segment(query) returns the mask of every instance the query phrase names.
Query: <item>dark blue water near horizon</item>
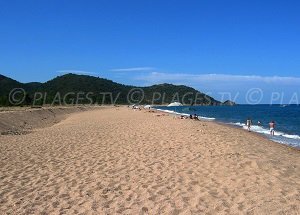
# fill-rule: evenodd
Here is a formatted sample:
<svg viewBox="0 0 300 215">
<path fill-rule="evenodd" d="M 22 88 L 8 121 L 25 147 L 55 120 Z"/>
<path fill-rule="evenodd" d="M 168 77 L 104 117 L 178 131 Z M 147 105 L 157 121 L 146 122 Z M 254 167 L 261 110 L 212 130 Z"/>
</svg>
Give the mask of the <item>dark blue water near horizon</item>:
<svg viewBox="0 0 300 215">
<path fill-rule="evenodd" d="M 263 134 L 274 141 L 298 147 L 300 147 L 300 106 L 296 105 L 237 105 L 235 106 L 194 106 L 164 107 L 158 107 L 156 108 L 169 111 L 173 111 L 178 113 L 191 114 L 197 114 L 198 116 L 205 117 L 202 119 L 210 118 L 220 122 L 238 126 L 245 128 L 245 122 L 247 118 L 251 118 L 253 122 L 252 131 Z M 269 125 L 268 125 L 271 120 L 276 122 L 276 134 L 273 138 L 269 134 Z M 257 125 L 259 120 L 261 122 L 261 126 Z"/>
</svg>

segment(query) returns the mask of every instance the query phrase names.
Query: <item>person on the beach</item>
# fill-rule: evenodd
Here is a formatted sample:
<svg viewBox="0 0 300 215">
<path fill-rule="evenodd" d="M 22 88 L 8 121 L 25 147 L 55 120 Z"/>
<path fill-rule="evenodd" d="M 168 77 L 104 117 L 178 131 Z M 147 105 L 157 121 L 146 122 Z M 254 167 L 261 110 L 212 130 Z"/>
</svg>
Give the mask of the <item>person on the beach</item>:
<svg viewBox="0 0 300 215">
<path fill-rule="evenodd" d="M 196 115 L 198 114 L 194 114 L 193 119 L 195 120 L 199 120 L 198 116 Z"/>
<path fill-rule="evenodd" d="M 251 130 L 252 121 L 249 117 L 246 122 L 246 123 L 249 133 Z"/>
<path fill-rule="evenodd" d="M 257 125 L 258 123 L 258 126 L 261 126 L 262 125 L 260 121 L 258 121 Z"/>
<path fill-rule="evenodd" d="M 270 129 L 270 135 L 274 136 L 275 134 L 275 123 L 276 122 L 272 121 L 269 123 Z"/>
</svg>

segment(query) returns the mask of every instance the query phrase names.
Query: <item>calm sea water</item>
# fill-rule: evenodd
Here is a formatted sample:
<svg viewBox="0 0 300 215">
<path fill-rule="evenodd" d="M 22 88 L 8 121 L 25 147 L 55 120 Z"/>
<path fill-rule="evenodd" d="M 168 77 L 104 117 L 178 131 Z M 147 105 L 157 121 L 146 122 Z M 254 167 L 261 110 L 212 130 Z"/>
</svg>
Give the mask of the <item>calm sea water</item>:
<svg viewBox="0 0 300 215">
<path fill-rule="evenodd" d="M 294 105 L 283 106 L 281 105 L 238 105 L 236 106 L 193 106 L 189 107 L 185 106 L 177 107 L 156 107 L 159 109 L 165 110 L 171 113 L 192 114 L 196 114 L 201 117 L 205 120 L 214 120 L 225 123 L 241 127 L 246 129 L 245 122 L 249 116 L 253 122 L 252 131 L 266 135 L 269 138 L 277 142 L 290 145 L 296 147 L 300 147 L 300 106 Z M 276 123 L 276 132 L 274 137 L 269 135 L 269 130 L 268 123 L 273 119 Z M 258 121 L 261 121 L 261 126 L 258 126 Z"/>
</svg>

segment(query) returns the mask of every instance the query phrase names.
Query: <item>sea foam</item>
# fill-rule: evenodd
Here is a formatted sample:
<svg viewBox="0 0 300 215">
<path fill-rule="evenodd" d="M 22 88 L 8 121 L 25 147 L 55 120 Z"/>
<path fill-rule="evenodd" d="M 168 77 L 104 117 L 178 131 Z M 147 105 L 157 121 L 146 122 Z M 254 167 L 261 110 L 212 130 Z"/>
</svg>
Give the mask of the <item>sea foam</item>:
<svg viewBox="0 0 300 215">
<path fill-rule="evenodd" d="M 300 136 L 298 135 L 294 135 L 283 133 L 285 132 L 278 131 L 277 132 L 275 128 L 275 132 L 274 136 L 271 136 L 270 134 L 270 130 L 261 126 L 256 125 L 252 125 L 251 127 L 251 131 L 261 134 L 263 134 L 267 136 L 270 139 L 274 141 L 279 143 L 291 145 L 296 147 L 300 147 Z M 244 129 L 248 129 L 248 128 L 245 123 L 238 122 L 236 123 L 227 123 L 229 124 L 241 127 Z"/>
</svg>

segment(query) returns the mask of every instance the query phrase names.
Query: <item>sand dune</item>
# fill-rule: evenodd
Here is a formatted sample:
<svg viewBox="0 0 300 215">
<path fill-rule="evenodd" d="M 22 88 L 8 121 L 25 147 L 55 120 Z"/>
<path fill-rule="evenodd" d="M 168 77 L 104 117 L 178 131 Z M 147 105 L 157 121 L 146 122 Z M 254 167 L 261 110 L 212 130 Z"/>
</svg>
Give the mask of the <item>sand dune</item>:
<svg viewBox="0 0 300 215">
<path fill-rule="evenodd" d="M 34 108 L 26 107 L 20 108 L 18 107 L 0 108 L 0 135 L 17 135 L 30 133 L 32 129 L 39 128 L 48 127 L 53 125 L 57 123 L 66 118 L 68 114 L 90 110 L 96 109 L 103 108 L 98 106 L 87 106 L 81 105 L 83 106 L 48 107 L 38 108 Z"/>
<path fill-rule="evenodd" d="M 109 214 L 297 214 L 300 209 L 300 154 L 298 150 L 271 142 L 259 136 L 237 129 L 210 122 L 200 122 L 189 120 L 182 120 L 143 111 L 135 111 L 122 107 L 76 113 L 51 127 L 38 129 L 32 133 L 17 136 L 5 135 L 0 136 L 0 214 Z"/>
</svg>

